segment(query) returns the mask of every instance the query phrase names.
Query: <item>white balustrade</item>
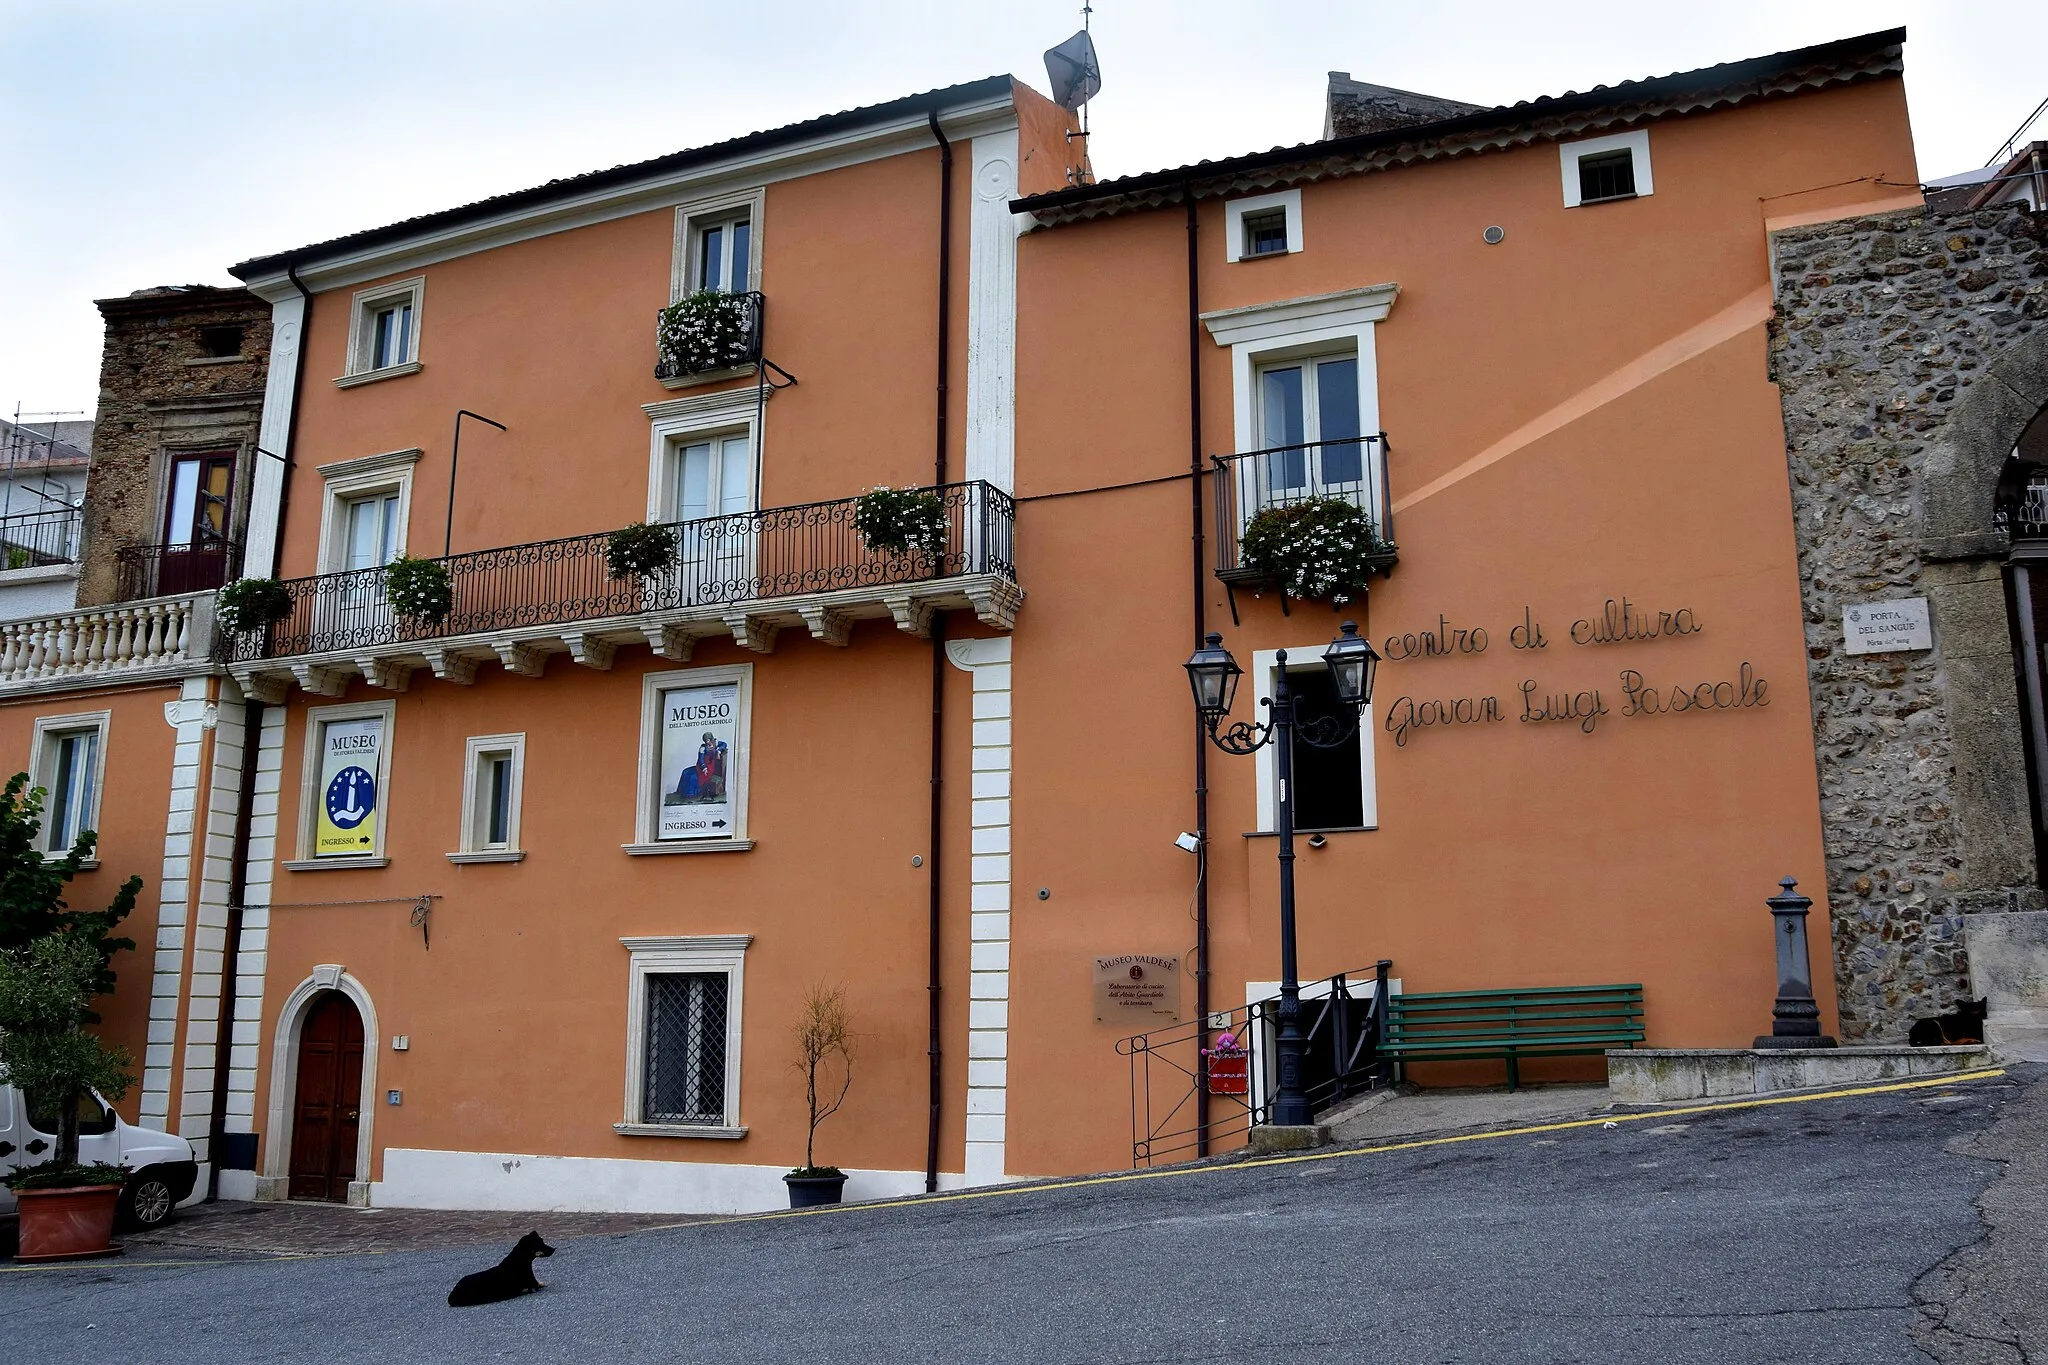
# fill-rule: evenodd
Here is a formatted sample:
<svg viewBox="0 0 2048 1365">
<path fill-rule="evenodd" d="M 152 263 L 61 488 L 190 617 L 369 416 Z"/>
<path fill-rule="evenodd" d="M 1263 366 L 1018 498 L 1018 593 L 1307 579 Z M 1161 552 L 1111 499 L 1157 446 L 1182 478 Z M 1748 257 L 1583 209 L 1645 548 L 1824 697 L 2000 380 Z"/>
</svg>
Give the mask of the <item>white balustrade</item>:
<svg viewBox="0 0 2048 1365">
<path fill-rule="evenodd" d="M 199 598 L 187 596 L 83 609 L 55 616 L 0 622 L 0 686 L 88 674 L 116 674 L 204 661 L 192 658 L 187 651 Z"/>
</svg>

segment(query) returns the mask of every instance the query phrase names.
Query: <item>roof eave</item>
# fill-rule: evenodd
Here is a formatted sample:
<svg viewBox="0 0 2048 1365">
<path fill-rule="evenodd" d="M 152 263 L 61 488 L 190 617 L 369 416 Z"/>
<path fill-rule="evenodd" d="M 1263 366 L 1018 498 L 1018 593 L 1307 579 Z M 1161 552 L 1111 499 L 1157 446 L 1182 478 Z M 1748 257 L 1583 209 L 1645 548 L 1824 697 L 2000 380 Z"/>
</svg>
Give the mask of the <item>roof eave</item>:
<svg viewBox="0 0 2048 1365">
<path fill-rule="evenodd" d="M 459 237 L 464 229 L 517 217 L 547 217 L 551 212 L 566 213 L 606 199 L 627 198 L 677 180 L 710 175 L 750 159 L 790 154 L 805 148 L 894 129 L 897 124 L 925 121 L 932 112 L 944 117 L 971 118 L 1015 104 L 1013 79 L 1007 73 L 756 133 L 631 164 L 556 181 L 281 252 L 249 259 L 230 267 L 229 272 L 266 298 L 292 294 L 286 272 L 393 248 Z"/>
<path fill-rule="evenodd" d="M 1900 73 L 1906 29 L 1896 28 L 1787 52 L 1480 111 L 1450 119 L 1179 167 L 1012 200 L 1011 211 L 1032 214 L 1042 226 L 1149 208 L 1185 197 L 1202 198 L 1229 191 L 1244 177 L 1259 177 L 1261 184 L 1276 185 L 1518 145 L 1556 135 L 1550 126 L 1607 112 L 1606 123 L 1639 123 L 1699 110 L 1700 105 L 1655 109 L 1641 106 L 1703 99 L 1709 107 L 1798 92 L 1768 90 L 1765 84 L 1830 66 L 1835 69 L 1816 87 L 1810 75 L 1797 88 L 1819 88 Z"/>
</svg>

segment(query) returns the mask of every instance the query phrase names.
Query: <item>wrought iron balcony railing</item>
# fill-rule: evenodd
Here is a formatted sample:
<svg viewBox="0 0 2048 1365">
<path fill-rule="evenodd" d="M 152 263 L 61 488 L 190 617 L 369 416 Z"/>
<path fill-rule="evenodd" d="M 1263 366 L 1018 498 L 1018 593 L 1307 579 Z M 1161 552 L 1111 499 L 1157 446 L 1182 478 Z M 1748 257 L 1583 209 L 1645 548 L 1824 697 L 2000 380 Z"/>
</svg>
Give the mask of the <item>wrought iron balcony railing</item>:
<svg viewBox="0 0 2048 1365">
<path fill-rule="evenodd" d="M 1014 582 L 1014 504 L 1009 496 L 983 481 L 939 487 L 947 527 L 942 545 L 899 553 L 870 550 L 854 524 L 855 498 L 785 507 L 666 524 L 676 541 L 672 558 L 656 572 L 615 579 L 609 571 L 607 532 L 457 554 L 437 561 L 448 571 L 452 607 L 439 621 L 399 617 L 386 599 L 382 568 L 351 571 L 285 581 L 291 608 L 268 628 L 222 634 L 227 663 L 373 650 L 380 647 L 697 608 L 736 608 L 813 595 L 977 576 Z"/>
<path fill-rule="evenodd" d="M 76 563 L 81 552 L 83 511 L 82 507 L 58 507 L 36 511 L 0 516 L 0 569 L 10 570 Z"/>
<path fill-rule="evenodd" d="M 705 291 L 692 297 L 708 300 L 702 315 L 671 324 L 669 308 L 657 313 L 657 379 L 669 381 L 754 366 L 762 357 L 764 298 L 760 292 L 720 293 Z"/>
<path fill-rule="evenodd" d="M 117 600 L 130 601 L 219 589 L 239 574 L 243 549 L 238 541 L 217 540 L 202 544 L 150 544 L 126 546 L 117 551 Z"/>
<path fill-rule="evenodd" d="M 1386 464 L 1387 443 L 1384 433 L 1354 438 L 1288 445 L 1213 459 L 1217 578 L 1229 583 L 1257 581 L 1262 575 L 1244 562 L 1242 543 L 1245 530 L 1261 512 L 1298 506 L 1319 499 L 1332 499 L 1358 509 L 1372 522 L 1376 540 L 1384 544 L 1386 552 L 1369 556 L 1364 568 L 1382 573 L 1394 563 L 1391 501 Z"/>
</svg>

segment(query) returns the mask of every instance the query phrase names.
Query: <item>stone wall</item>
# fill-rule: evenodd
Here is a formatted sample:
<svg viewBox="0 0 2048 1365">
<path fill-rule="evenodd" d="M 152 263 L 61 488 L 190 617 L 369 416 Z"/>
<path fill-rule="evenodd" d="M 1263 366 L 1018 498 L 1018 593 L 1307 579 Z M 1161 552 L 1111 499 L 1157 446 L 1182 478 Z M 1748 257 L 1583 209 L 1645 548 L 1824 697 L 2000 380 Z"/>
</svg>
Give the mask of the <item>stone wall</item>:
<svg viewBox="0 0 2048 1365">
<path fill-rule="evenodd" d="M 160 543 L 164 532 L 161 491 L 167 450 L 238 449 L 232 537 L 241 538 L 267 369 L 271 330 L 269 306 L 244 289 L 185 286 L 153 289 L 97 303 L 105 320 L 101 384 L 87 493 L 87 541 L 78 594 L 80 606 L 115 602 L 119 595 L 118 551 L 125 546 Z M 241 327 L 241 348 L 231 355 L 208 355 L 202 329 Z"/>
<path fill-rule="evenodd" d="M 1994 361 L 2048 319 L 2048 218 L 2010 209 L 1947 214 L 1915 209 L 1784 231 L 1772 236 L 1778 314 L 1771 327 L 1772 376 L 1781 387 L 1804 604 L 1835 964 L 1844 1041 L 1900 1039 L 1913 1018 L 1938 1012 L 1966 990 L 1965 915 L 2042 907 L 2023 783 L 2013 810 L 2012 783 L 1979 778 L 2013 771 L 2016 754 L 1986 764 L 1974 746 L 2018 742 L 2017 704 L 2000 566 L 1989 552 L 1947 558 L 1927 552 L 1920 535 L 1931 471 L 1940 476 L 1952 412 Z M 1926 596 L 1934 605 L 1935 651 L 1852 656 L 1843 651 L 1842 611 L 1848 604 Z M 1989 712 L 1995 724 L 1958 724 L 1958 706 Z M 1980 500 L 1985 545 L 1994 546 L 1989 489 Z"/>
</svg>

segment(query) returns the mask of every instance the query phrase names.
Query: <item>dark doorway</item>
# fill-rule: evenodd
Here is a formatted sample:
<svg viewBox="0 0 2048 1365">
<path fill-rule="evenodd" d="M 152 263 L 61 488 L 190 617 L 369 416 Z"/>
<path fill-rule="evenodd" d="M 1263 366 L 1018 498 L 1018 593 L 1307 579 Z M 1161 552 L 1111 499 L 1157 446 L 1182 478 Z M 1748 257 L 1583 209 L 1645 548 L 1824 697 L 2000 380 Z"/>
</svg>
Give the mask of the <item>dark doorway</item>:
<svg viewBox="0 0 2048 1365">
<path fill-rule="evenodd" d="M 1297 829 L 1354 829 L 1363 826 L 1362 753 L 1356 732 L 1333 748 L 1318 748 L 1297 737 L 1293 750 L 1295 822 Z M 1356 730 L 1358 709 L 1343 707 L 1338 701 L 1335 685 L 1327 667 L 1319 663 L 1310 668 L 1288 669 L 1288 684 L 1294 699 L 1297 718 L 1304 722 L 1327 719 Z"/>
<path fill-rule="evenodd" d="M 350 1182 L 355 1179 L 364 1046 L 362 1021 L 353 1003 L 340 992 L 330 991 L 318 996 L 305 1017 L 299 1042 L 288 1193 L 293 1198 L 346 1202 Z"/>
<path fill-rule="evenodd" d="M 230 451 L 174 456 L 166 496 L 166 519 L 154 584 L 148 596 L 180 594 L 217 588 L 225 583 L 229 568 L 229 514 L 235 453 Z"/>
</svg>

